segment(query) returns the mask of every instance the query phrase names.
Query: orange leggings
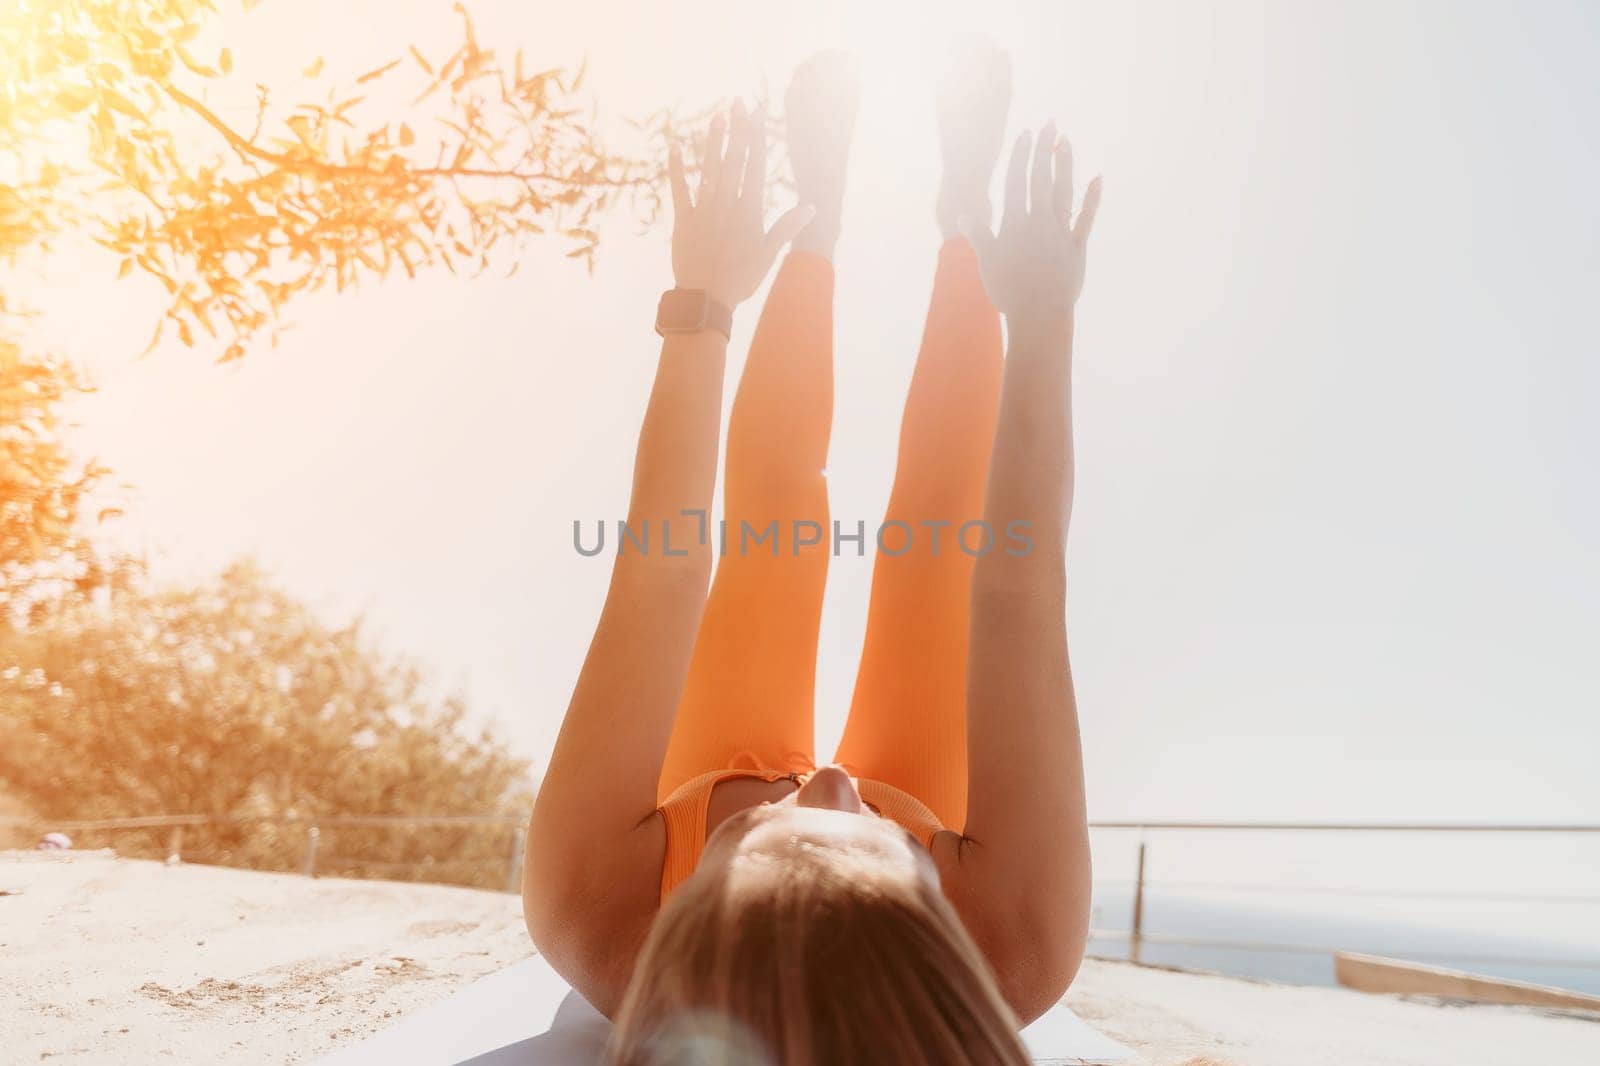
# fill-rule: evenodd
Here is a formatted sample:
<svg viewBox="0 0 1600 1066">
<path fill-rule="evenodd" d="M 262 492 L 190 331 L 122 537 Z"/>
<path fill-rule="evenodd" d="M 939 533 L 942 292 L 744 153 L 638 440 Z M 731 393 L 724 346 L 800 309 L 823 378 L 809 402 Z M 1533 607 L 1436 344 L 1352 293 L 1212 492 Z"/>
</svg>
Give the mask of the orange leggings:
<svg viewBox="0 0 1600 1066">
<path fill-rule="evenodd" d="M 833 540 L 824 470 L 832 422 L 832 264 L 821 256 L 795 251 L 782 264 L 761 314 L 732 410 L 726 456 L 724 547 L 714 525 L 711 543 L 722 552 L 697 637 L 657 795 L 663 800 L 687 780 L 714 770 L 733 768 L 804 773 L 814 768 L 814 669 L 824 589 Z M 970 581 L 975 557 L 955 542 L 961 524 L 981 517 L 1003 367 L 1000 321 L 983 288 L 973 250 L 964 240 L 951 240 L 941 248 L 928 317 L 902 420 L 897 471 L 878 546 L 869 523 L 864 550 L 876 552 L 866 635 L 851 708 L 835 760 L 856 776 L 889 784 L 923 801 L 947 828 L 962 828 L 966 810 L 966 672 Z M 970 530 L 967 544 L 977 551 L 979 530 Z M 776 521 L 778 537 L 757 540 Z M 840 524 L 847 536 L 856 533 L 855 521 Z"/>
</svg>

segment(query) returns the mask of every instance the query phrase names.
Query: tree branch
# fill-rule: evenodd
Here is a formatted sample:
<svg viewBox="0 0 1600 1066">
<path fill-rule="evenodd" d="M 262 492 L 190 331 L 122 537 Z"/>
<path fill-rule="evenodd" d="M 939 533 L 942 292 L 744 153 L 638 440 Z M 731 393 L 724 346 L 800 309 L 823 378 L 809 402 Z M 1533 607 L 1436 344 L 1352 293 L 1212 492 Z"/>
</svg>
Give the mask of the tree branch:
<svg viewBox="0 0 1600 1066">
<path fill-rule="evenodd" d="M 368 167 L 333 163 L 318 159 L 297 157 L 264 149 L 234 130 L 202 102 L 163 79 L 157 82 L 163 91 L 178 104 L 198 117 L 223 137 L 234 150 L 242 155 L 285 169 L 311 169 L 324 176 L 373 177 L 383 173 Z M 577 177 L 511 168 L 503 169 L 461 167 L 410 167 L 407 172 L 417 178 L 463 177 L 538 182 L 579 187 L 602 185 L 624 188 L 653 186 L 654 182 L 648 177 L 625 179 L 589 176 Z"/>
</svg>

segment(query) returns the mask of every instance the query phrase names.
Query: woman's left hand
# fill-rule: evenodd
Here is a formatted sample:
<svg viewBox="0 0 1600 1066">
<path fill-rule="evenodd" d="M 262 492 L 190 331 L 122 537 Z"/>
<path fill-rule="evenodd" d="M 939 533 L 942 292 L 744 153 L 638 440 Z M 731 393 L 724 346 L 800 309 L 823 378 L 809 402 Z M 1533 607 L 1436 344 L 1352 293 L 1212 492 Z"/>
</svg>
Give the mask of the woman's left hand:
<svg viewBox="0 0 1600 1066">
<path fill-rule="evenodd" d="M 767 231 L 762 223 L 766 178 L 765 120 L 761 109 L 749 115 L 739 102 L 726 123 L 720 113 L 714 118 L 704 141 L 699 188 L 691 195 L 681 151 L 674 145 L 669 158 L 675 221 L 672 243 L 672 262 L 677 288 L 701 290 L 730 308 L 754 294 L 781 250 L 810 220 L 815 210 L 808 205 L 789 210 Z M 726 126 L 727 148 L 722 143 Z"/>
</svg>

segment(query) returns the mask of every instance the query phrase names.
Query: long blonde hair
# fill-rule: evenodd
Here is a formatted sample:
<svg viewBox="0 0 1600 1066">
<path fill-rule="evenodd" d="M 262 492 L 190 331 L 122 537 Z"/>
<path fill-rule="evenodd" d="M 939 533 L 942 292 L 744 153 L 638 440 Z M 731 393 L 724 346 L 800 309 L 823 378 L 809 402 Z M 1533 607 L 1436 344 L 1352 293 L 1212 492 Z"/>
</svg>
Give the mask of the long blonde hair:
<svg viewBox="0 0 1600 1066">
<path fill-rule="evenodd" d="M 819 849 L 800 849 L 766 862 L 701 871 L 671 894 L 653 924 L 617 1018 L 608 1060 L 620 1066 L 852 1066 L 863 1064 L 1018 1066 L 1030 1061 L 986 962 L 938 886 L 888 872 L 868 858 Z"/>
</svg>

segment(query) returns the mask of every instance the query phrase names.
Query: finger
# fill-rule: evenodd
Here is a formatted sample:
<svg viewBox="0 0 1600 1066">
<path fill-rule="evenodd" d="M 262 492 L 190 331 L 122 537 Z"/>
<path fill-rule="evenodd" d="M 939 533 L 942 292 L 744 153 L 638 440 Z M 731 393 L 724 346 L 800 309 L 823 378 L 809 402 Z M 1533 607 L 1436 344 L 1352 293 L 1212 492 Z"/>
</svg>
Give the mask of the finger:
<svg viewBox="0 0 1600 1066">
<path fill-rule="evenodd" d="M 748 161 L 746 165 L 740 200 L 747 210 L 759 219 L 762 213 L 766 184 L 767 162 L 766 122 L 764 107 L 758 107 L 750 117 L 751 135 Z"/>
<path fill-rule="evenodd" d="M 715 190 L 721 177 L 723 140 L 725 125 L 724 116 L 719 112 L 712 120 L 702 144 L 701 165 L 701 176 L 698 201 L 703 205 Z"/>
<path fill-rule="evenodd" d="M 814 205 L 807 204 L 792 209 L 779 217 L 764 237 L 762 245 L 763 276 L 770 267 L 783 247 L 795 238 L 812 220 L 817 213 Z"/>
<path fill-rule="evenodd" d="M 1056 139 L 1055 123 L 1052 119 L 1041 129 L 1034 148 L 1032 169 L 1030 202 L 1033 212 L 1042 214 L 1051 210 L 1054 196 L 1052 169 L 1052 162 Z"/>
<path fill-rule="evenodd" d="M 744 174 L 750 132 L 748 119 L 742 101 L 736 101 L 730 117 L 727 150 L 723 160 L 718 201 L 724 205 L 735 204 L 740 194 L 740 184 Z"/>
<path fill-rule="evenodd" d="M 1055 166 L 1054 211 L 1059 222 L 1065 227 L 1071 228 L 1073 196 L 1073 154 L 1070 142 L 1067 138 L 1061 138 L 1055 149 Z"/>
<path fill-rule="evenodd" d="M 1025 130 L 1019 135 L 1014 144 L 1008 169 L 1007 175 L 1002 225 L 1018 220 L 1026 214 L 1027 188 L 1027 161 L 1030 137 L 1030 132 Z"/>
<path fill-rule="evenodd" d="M 1092 230 L 1101 199 L 1102 178 L 1097 175 L 1088 185 L 1073 233 L 1078 242 L 1087 242 Z"/>
<path fill-rule="evenodd" d="M 693 205 L 685 172 L 685 167 L 681 149 L 675 144 L 669 148 L 669 171 L 674 217 L 681 217 L 691 210 Z"/>
</svg>

